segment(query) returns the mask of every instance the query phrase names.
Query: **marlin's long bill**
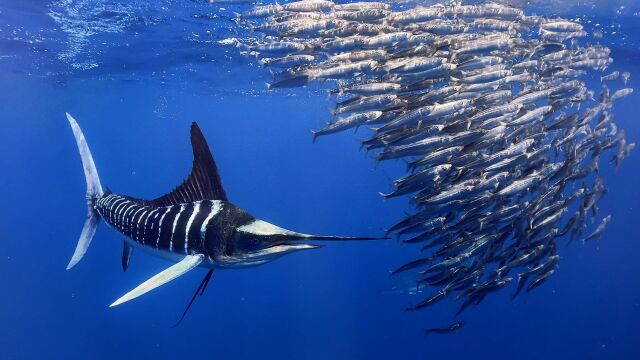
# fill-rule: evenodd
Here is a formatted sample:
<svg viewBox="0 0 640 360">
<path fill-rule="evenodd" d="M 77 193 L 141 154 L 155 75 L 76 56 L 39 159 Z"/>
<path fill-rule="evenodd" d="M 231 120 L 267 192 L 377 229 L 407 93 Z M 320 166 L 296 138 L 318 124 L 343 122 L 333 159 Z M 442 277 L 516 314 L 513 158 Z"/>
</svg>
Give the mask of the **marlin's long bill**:
<svg viewBox="0 0 640 360">
<path fill-rule="evenodd" d="M 210 149 L 197 124 L 193 123 L 191 127 L 191 141 L 193 153 L 193 165 L 190 175 L 174 190 L 153 200 L 144 200 L 103 190 L 94 161 L 82 131 L 73 117 L 67 113 L 67 117 L 74 134 L 82 162 L 87 184 L 87 215 L 76 249 L 67 269 L 73 268 L 82 258 L 89 246 L 101 219 L 125 236 L 121 260 L 123 270 L 127 270 L 135 247 L 174 262 L 172 266 L 150 278 L 114 302 L 111 307 L 127 302 L 183 275 L 196 267 L 210 268 L 209 275 L 213 269 L 257 266 L 274 260 L 289 253 L 318 248 L 319 246 L 300 242 L 304 240 L 365 240 L 388 239 L 381 237 L 356 237 L 313 235 L 288 230 L 256 218 L 242 209 L 229 202 Z M 203 290 L 211 277 L 207 274 L 199 289 Z M 194 297 L 185 311 L 189 309 Z"/>
<path fill-rule="evenodd" d="M 307 239 L 314 240 L 335 240 L 340 241 L 361 240 L 387 240 L 391 238 L 389 237 L 360 237 L 338 236 L 319 236 L 309 235 L 311 236 Z"/>
</svg>

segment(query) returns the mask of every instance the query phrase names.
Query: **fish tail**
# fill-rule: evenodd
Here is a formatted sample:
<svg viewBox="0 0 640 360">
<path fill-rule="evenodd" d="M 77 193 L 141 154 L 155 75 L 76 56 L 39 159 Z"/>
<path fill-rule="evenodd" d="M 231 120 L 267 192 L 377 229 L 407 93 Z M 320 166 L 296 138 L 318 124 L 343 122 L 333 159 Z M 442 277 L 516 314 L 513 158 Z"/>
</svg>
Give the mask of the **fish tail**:
<svg viewBox="0 0 640 360">
<path fill-rule="evenodd" d="M 413 171 L 414 167 L 414 165 L 410 162 L 405 159 L 403 159 L 404 165 L 405 163 L 406 171 Z"/>
<path fill-rule="evenodd" d="M 69 113 L 65 113 L 73 132 L 81 158 L 86 180 L 87 188 L 86 194 L 87 208 L 87 215 L 74 253 L 66 269 L 70 269 L 80 261 L 86 252 L 96 231 L 98 224 L 100 220 L 100 216 L 94 208 L 95 201 L 104 195 L 104 193 L 93 158 L 83 133 L 76 121 Z"/>
<path fill-rule="evenodd" d="M 384 198 L 385 199 L 386 199 L 392 196 L 393 192 L 391 193 L 386 193 L 386 194 L 382 192 L 378 192 L 378 194 Z"/>
</svg>

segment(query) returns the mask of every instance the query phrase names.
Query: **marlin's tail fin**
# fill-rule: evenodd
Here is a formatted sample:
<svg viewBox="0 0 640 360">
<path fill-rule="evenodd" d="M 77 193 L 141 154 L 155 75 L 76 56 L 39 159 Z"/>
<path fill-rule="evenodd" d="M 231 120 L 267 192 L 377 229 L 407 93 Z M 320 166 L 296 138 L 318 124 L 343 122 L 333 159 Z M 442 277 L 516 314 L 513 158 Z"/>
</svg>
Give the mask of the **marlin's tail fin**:
<svg viewBox="0 0 640 360">
<path fill-rule="evenodd" d="M 100 218 L 99 214 L 94 210 L 94 201 L 103 195 L 103 191 L 96 168 L 94 161 L 83 133 L 76 121 L 69 113 L 65 113 L 73 132 L 81 158 L 86 180 L 87 186 L 86 198 L 87 202 L 87 216 L 74 253 L 66 269 L 70 269 L 80 261 L 86 252 L 96 231 Z"/>
</svg>

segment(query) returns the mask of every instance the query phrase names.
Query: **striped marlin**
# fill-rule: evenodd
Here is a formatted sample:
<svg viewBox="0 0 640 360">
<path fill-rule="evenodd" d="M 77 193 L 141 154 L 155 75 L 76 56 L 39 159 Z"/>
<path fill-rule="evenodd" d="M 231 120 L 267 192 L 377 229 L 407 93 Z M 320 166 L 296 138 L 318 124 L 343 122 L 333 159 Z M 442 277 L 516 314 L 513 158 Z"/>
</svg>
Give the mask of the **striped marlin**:
<svg viewBox="0 0 640 360">
<path fill-rule="evenodd" d="M 228 201 L 214 160 L 203 135 L 195 121 L 191 127 L 191 141 L 194 159 L 191 173 L 186 180 L 172 191 L 153 200 L 144 200 L 103 190 L 94 161 L 82 131 L 74 118 L 67 113 L 67 117 L 75 137 L 83 165 L 87 186 L 87 216 L 76 249 L 66 269 L 71 269 L 80 261 L 86 252 L 101 220 L 125 236 L 121 267 L 126 271 L 134 248 L 139 248 L 176 263 L 147 280 L 112 303 L 110 307 L 116 306 L 140 296 L 198 267 L 208 268 L 207 273 L 183 314 L 184 316 L 198 293 L 202 294 L 215 269 L 257 266 L 293 252 L 317 248 L 320 246 L 300 242 L 300 240 L 366 240 L 383 238 L 365 237 L 322 236 L 301 233 L 285 229 L 256 218 Z"/>
</svg>

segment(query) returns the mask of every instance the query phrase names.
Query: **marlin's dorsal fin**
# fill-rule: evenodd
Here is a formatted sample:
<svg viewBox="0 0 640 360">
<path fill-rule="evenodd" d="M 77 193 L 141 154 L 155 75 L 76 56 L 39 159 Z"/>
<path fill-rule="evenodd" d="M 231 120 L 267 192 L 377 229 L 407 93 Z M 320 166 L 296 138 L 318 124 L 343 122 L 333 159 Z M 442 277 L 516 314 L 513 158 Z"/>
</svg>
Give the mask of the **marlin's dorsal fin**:
<svg viewBox="0 0 640 360">
<path fill-rule="evenodd" d="M 184 182 L 171 192 L 151 201 L 152 205 L 161 206 L 177 205 L 183 203 L 193 202 L 201 200 L 218 200 L 227 201 L 227 197 L 222 184 L 215 162 L 205 139 L 197 124 L 194 122 L 191 127 L 191 140 L 194 158 L 192 170 L 189 176 Z"/>
</svg>

